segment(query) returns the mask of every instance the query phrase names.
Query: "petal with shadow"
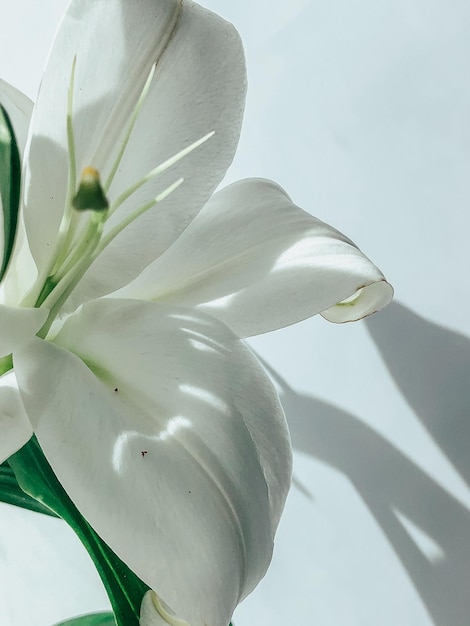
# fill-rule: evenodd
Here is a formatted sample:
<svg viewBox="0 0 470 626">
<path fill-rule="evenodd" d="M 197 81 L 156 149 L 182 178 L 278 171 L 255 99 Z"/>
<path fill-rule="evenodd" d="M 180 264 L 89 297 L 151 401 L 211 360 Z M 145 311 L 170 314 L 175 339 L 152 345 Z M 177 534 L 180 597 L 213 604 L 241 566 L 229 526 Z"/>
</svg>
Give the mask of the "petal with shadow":
<svg viewBox="0 0 470 626">
<path fill-rule="evenodd" d="M 165 202 L 162 208 L 149 211 L 124 230 L 97 259 L 77 289 L 73 299 L 80 301 L 103 295 L 125 284 L 173 242 L 217 187 L 233 157 L 238 140 L 245 97 L 245 69 L 242 45 L 235 29 L 221 18 L 191 2 L 176 0 L 72 0 L 62 21 L 46 67 L 32 122 L 32 138 L 27 165 L 27 181 L 25 194 L 27 231 L 34 257 L 39 267 L 46 263 L 66 202 L 68 150 L 66 131 L 67 95 L 74 57 L 76 61 L 73 113 L 76 148 L 77 172 L 90 165 L 99 170 L 105 182 L 125 136 L 125 129 L 152 67 L 156 65 L 156 71 L 109 193 L 111 203 L 124 191 L 162 162 L 210 132 L 216 131 L 211 139 L 160 176 L 145 184 L 109 220 L 105 229 L 110 229 L 125 216 L 149 201 L 182 176 L 185 181 Z"/>
<path fill-rule="evenodd" d="M 49 311 L 45 309 L 25 308 L 20 308 L 12 307 L 0 304 L 0 357 L 5 356 L 12 353 L 22 344 L 26 342 L 37 333 L 45 322 Z"/>
<path fill-rule="evenodd" d="M 31 437 L 33 433 L 31 424 L 26 414 L 18 389 L 15 376 L 12 371 L 0 377 L 0 463 L 2 463 L 21 448 Z"/>
<path fill-rule="evenodd" d="M 0 79 L 0 102 L 7 112 L 10 118 L 15 134 L 15 136 L 20 154 L 23 155 L 27 137 L 29 125 L 33 108 L 33 102 L 27 96 L 4 80 Z"/>
<path fill-rule="evenodd" d="M 332 321 L 341 322 L 355 320 L 377 311 L 390 301 L 393 291 L 378 268 L 343 234 L 295 206 L 285 192 L 273 182 L 259 179 L 247 179 L 234 184 L 215 194 L 175 243 L 158 259 L 146 268 L 136 280 L 115 295 L 161 301 L 201 309 L 220 319 L 240 336 L 251 336 L 289 325 L 318 313 Z M 336 304 L 352 296 L 348 303 Z"/>
<path fill-rule="evenodd" d="M 15 246 L 8 271 L 0 287 L 0 302 L 14 306 L 17 305 L 33 282 L 36 274 L 36 267 L 28 246 L 26 239 L 23 216 L 23 210 L 19 212 Z M 12 123 L 20 155 L 23 156 L 33 107 L 32 101 L 23 93 L 5 81 L 0 80 L 0 102 L 6 110 Z M 0 221 L 4 219 L 0 211 Z"/>
<path fill-rule="evenodd" d="M 67 492 L 88 521 L 121 558 L 182 618 L 194 626 L 226 626 L 237 603 L 252 590 L 265 572 L 271 558 L 272 542 L 290 482 L 291 462 L 290 442 L 283 413 L 273 386 L 248 348 L 222 323 L 200 312 L 140 301 L 106 299 L 88 303 L 67 319 L 54 344 L 34 338 L 15 359 L 15 367 L 26 408 L 45 454 Z"/>
</svg>

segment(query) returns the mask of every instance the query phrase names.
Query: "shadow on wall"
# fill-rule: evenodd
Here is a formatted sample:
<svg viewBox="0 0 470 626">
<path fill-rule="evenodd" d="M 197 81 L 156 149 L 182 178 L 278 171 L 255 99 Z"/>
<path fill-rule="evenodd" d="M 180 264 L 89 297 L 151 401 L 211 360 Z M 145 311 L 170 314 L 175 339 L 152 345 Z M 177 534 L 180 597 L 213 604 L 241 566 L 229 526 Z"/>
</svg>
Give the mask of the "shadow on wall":
<svg viewBox="0 0 470 626">
<path fill-rule="evenodd" d="M 469 624 L 470 598 L 468 583 L 470 576 L 470 512 L 458 501 L 388 441 L 356 417 L 336 407 L 295 391 L 274 371 L 264 363 L 278 386 L 289 424 L 294 448 L 324 462 L 341 471 L 349 478 L 380 525 L 415 585 L 436 626 L 465 626 Z M 464 337 L 427 322 L 399 304 L 392 304 L 379 315 L 368 319 L 367 326 L 400 390 L 446 455 L 466 480 L 470 480 L 470 456 L 467 449 L 470 436 L 470 381 L 466 380 L 470 371 L 470 341 Z M 399 515 L 403 516 L 440 546 L 441 558 L 433 558 L 423 553 L 402 524 Z"/>
<path fill-rule="evenodd" d="M 384 360 L 392 377 L 419 419 L 466 482 L 470 485 L 470 456 L 469 452 L 470 430 L 470 340 L 464 336 L 427 321 L 398 303 L 393 303 L 378 315 L 368 318 L 366 325 Z"/>
</svg>

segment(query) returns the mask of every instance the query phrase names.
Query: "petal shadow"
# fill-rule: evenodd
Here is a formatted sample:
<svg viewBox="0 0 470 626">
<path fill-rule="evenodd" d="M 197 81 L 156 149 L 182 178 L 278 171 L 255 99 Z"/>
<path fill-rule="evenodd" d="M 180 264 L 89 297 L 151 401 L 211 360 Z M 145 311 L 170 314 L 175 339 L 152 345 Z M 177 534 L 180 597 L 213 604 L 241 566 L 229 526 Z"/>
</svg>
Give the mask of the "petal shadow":
<svg viewBox="0 0 470 626">
<path fill-rule="evenodd" d="M 295 392 L 278 373 L 264 363 L 279 388 L 281 400 L 287 416 L 294 448 L 324 462 L 341 471 L 349 478 L 385 534 L 413 582 L 436 626 L 462 626 L 467 623 L 470 610 L 470 597 L 467 589 L 470 558 L 470 512 L 397 448 L 359 419 L 343 410 L 306 394 Z M 428 536 L 438 547 L 443 558 L 434 559 L 425 554 L 412 538 L 399 517 L 404 517 Z"/>
<path fill-rule="evenodd" d="M 394 302 L 378 316 L 366 320 L 367 328 L 377 346 L 392 377 L 419 419 L 466 482 L 470 485 L 470 456 L 468 452 L 468 443 L 470 439 L 470 341 L 467 337 L 426 320 L 402 305 Z"/>
</svg>

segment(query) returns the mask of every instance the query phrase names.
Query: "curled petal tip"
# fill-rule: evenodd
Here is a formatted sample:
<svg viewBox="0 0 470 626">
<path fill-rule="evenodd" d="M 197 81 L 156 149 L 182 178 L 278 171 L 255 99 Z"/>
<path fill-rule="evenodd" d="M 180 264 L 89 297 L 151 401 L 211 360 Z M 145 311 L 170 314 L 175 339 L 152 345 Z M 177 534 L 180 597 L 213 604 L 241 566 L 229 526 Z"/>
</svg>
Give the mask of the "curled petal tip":
<svg viewBox="0 0 470 626">
<path fill-rule="evenodd" d="M 343 323 L 357 321 L 375 313 L 379 311 L 390 303 L 393 297 L 394 291 L 392 285 L 383 279 L 371 284 L 363 286 L 356 290 L 354 294 L 322 312 L 321 315 L 327 320 L 334 323 Z"/>
<path fill-rule="evenodd" d="M 143 597 L 139 622 L 140 626 L 190 626 L 190 624 L 184 620 L 178 618 L 174 613 L 153 590 L 149 590 Z"/>
</svg>

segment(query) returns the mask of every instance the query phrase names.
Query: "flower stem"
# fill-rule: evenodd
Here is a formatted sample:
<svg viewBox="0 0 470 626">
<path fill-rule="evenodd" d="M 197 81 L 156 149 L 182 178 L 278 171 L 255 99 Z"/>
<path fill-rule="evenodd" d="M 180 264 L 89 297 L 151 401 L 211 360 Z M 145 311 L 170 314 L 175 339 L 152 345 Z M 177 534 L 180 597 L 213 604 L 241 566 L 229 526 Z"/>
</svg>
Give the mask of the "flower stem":
<svg viewBox="0 0 470 626">
<path fill-rule="evenodd" d="M 141 601 L 148 588 L 114 553 L 100 538 L 79 512 L 64 490 L 48 463 L 34 435 L 25 446 L 8 460 L 9 464 L 15 475 L 19 485 L 23 491 L 43 504 L 67 522 L 76 533 L 90 555 L 107 591 L 114 613 L 117 626 L 139 626 L 139 620 Z"/>
<path fill-rule="evenodd" d="M 1 358 L 0 359 L 0 376 L 11 370 L 13 368 L 12 353 Z"/>
</svg>

